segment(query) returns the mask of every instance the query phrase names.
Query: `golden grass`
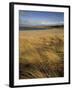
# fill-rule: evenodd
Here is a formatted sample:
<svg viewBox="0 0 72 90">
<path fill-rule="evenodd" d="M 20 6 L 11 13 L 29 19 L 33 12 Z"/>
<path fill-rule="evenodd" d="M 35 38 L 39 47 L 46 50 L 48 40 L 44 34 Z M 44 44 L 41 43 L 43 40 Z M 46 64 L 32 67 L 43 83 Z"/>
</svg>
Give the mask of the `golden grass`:
<svg viewBox="0 0 72 90">
<path fill-rule="evenodd" d="M 20 36 L 19 40 L 20 38 L 19 43 L 20 43 L 19 48 L 20 55 L 19 56 L 19 79 L 25 79 L 38 78 L 42 78 L 57 77 L 63 77 L 64 75 L 64 35 L 63 28 L 59 28 L 59 29 L 54 28 L 53 30 L 41 30 L 35 31 L 37 30 L 33 31 L 20 31 Z"/>
</svg>

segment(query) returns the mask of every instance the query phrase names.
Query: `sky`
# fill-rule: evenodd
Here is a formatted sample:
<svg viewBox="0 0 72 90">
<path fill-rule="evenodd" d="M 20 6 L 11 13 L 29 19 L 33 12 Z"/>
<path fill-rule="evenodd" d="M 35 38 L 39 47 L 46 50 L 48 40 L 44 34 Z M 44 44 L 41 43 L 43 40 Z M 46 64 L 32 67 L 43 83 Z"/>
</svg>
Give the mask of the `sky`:
<svg viewBox="0 0 72 90">
<path fill-rule="evenodd" d="M 48 25 L 63 25 L 64 23 L 64 13 L 62 12 L 52 12 L 38 11 L 30 11 L 20 10 L 19 13 L 19 26 L 35 26 Z"/>
</svg>

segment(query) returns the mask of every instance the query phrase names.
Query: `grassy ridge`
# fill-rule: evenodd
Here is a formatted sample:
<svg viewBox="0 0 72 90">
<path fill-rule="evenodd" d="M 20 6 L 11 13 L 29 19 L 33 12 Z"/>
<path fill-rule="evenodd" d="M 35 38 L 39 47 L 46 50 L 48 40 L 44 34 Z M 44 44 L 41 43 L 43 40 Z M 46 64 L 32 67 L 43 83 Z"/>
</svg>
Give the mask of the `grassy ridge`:
<svg viewBox="0 0 72 90">
<path fill-rule="evenodd" d="M 19 78 L 21 79 L 42 78 L 57 77 L 63 77 L 64 75 L 64 37 L 63 28 L 59 28 L 59 31 L 58 28 L 53 30 L 49 31 L 48 30 L 42 31 L 35 32 L 37 31 L 32 31 L 26 32 L 20 31 L 20 53 L 19 57 L 20 55 L 19 60 Z"/>
</svg>

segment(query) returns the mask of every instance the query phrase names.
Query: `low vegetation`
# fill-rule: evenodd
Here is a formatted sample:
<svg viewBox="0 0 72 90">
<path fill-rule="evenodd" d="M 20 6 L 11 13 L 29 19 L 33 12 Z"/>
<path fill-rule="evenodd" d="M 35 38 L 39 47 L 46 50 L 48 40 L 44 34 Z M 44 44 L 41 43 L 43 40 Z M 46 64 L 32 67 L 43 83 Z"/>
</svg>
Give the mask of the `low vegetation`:
<svg viewBox="0 0 72 90">
<path fill-rule="evenodd" d="M 40 78 L 46 78 L 59 77 L 63 77 L 64 75 L 64 36 L 63 27 L 61 28 L 55 28 L 51 30 L 39 30 L 35 31 L 37 30 L 33 31 L 34 30 L 28 31 L 20 31 L 19 50 L 20 54 L 19 55 L 19 79 L 25 79 Z"/>
</svg>

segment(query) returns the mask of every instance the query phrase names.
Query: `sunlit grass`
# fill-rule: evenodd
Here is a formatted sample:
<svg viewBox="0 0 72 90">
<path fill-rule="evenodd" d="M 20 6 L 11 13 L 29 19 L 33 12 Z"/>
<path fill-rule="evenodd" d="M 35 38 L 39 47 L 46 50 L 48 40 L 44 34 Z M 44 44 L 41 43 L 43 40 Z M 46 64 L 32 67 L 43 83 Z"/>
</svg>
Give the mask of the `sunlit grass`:
<svg viewBox="0 0 72 90">
<path fill-rule="evenodd" d="M 20 51 L 19 60 L 19 78 L 21 79 L 42 78 L 57 77 L 63 77 L 64 75 L 64 36 L 63 29 L 62 27 L 60 31 L 60 28 L 58 31 L 57 29 L 51 30 L 47 31 L 49 30 L 32 31 L 20 31 L 20 38 L 19 42 L 20 44 L 19 46 L 20 48 L 19 53 Z"/>
</svg>

